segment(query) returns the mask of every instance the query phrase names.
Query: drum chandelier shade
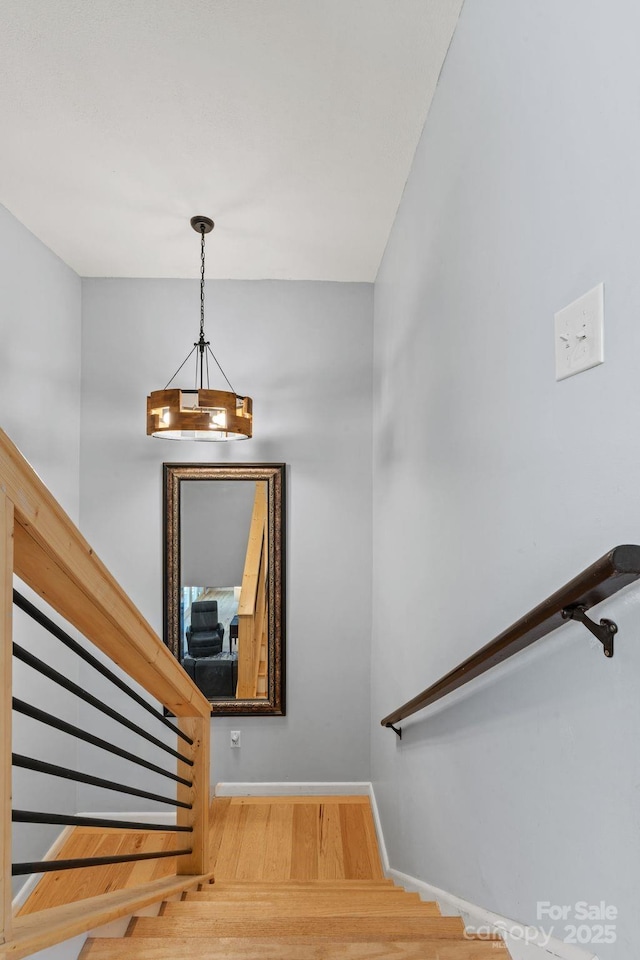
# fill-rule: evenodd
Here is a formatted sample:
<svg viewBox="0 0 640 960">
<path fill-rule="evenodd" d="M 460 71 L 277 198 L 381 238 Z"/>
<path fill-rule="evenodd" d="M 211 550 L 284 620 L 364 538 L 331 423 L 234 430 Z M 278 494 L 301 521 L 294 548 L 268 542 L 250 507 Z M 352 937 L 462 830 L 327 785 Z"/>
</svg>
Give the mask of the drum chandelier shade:
<svg viewBox="0 0 640 960">
<path fill-rule="evenodd" d="M 147 398 L 147 436 L 176 440 L 215 441 L 241 439 L 252 437 L 252 401 L 249 397 L 237 395 L 204 336 L 205 234 L 213 231 L 214 223 L 210 218 L 200 215 L 191 218 L 190 224 L 201 236 L 200 323 L 199 339 L 164 389 L 151 392 Z M 194 354 L 196 366 L 194 389 L 170 388 L 171 383 Z M 209 389 L 209 357 L 210 355 L 231 390 Z"/>
</svg>

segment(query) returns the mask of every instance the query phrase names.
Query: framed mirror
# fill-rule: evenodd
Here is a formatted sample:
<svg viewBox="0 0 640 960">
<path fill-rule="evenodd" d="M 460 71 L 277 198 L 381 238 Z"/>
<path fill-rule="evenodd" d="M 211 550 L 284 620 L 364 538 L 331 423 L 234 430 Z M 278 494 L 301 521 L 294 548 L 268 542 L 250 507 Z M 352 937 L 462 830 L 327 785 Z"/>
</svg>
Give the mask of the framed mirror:
<svg viewBox="0 0 640 960">
<path fill-rule="evenodd" d="M 285 715 L 285 464 L 251 464 L 165 463 L 163 509 L 164 539 L 164 642 L 212 704 L 212 715 Z"/>
</svg>

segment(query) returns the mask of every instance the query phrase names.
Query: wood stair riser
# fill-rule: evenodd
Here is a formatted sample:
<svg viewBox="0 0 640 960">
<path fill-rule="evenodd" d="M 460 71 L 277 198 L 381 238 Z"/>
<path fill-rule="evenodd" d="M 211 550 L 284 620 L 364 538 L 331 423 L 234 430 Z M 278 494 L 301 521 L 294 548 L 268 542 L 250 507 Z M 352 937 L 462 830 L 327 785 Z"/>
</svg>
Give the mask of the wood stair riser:
<svg viewBox="0 0 640 960">
<path fill-rule="evenodd" d="M 354 889 L 350 891 L 330 890 L 316 890 L 309 892 L 296 890 L 286 891 L 270 891 L 265 889 L 242 893 L 234 891 L 215 891 L 213 887 L 205 890 L 194 889 L 185 893 L 183 900 L 202 903 L 223 902 L 238 904 L 291 902 L 304 903 L 357 903 L 363 901 L 382 904 L 403 901 L 421 903 L 418 893 L 409 893 L 398 890 L 381 890 L 371 891 Z"/>
<path fill-rule="evenodd" d="M 390 880 L 299 880 L 295 879 L 279 881 L 235 881 L 217 879 L 201 888 L 206 891 L 226 891 L 247 894 L 260 890 L 267 891 L 271 894 L 281 892 L 288 894 L 296 890 L 305 892 L 314 891 L 339 891 L 347 894 L 351 891 L 392 891 L 404 894 L 403 888 L 397 886 Z"/>
<path fill-rule="evenodd" d="M 160 916 L 156 918 L 137 918 L 132 923 L 128 935 L 132 937 L 232 937 L 257 938 L 296 936 L 311 936 L 344 940 L 402 940 L 463 938 L 464 927 L 460 918 L 432 917 L 404 917 L 400 918 L 378 917 L 295 918 L 248 920 L 221 919 L 213 920 L 190 917 Z"/>
<path fill-rule="evenodd" d="M 360 903 L 356 904 L 304 904 L 300 903 L 262 904 L 197 903 L 181 901 L 170 904 L 161 912 L 164 917 L 177 917 L 211 919 L 257 920 L 264 919 L 347 917 L 411 917 L 437 917 L 441 915 L 435 904 L 405 903 L 401 900 L 397 904 L 389 905 Z"/>
<path fill-rule="evenodd" d="M 309 899 L 313 902 L 336 900 L 351 902 L 363 898 L 371 897 L 380 902 L 393 901 L 400 899 L 404 896 L 410 896 L 415 900 L 419 900 L 419 894 L 405 894 L 399 889 L 377 890 L 369 893 L 364 889 L 356 889 L 345 891 L 334 889 L 326 891 L 318 890 L 310 894 L 297 890 L 288 891 L 282 890 L 271 891 L 266 889 L 247 892 L 231 890 L 217 890 L 212 887 L 202 890 L 192 890 L 183 899 L 192 899 L 199 902 L 206 902 L 225 901 L 229 903 L 275 902 L 292 900 L 301 901 Z"/>
<path fill-rule="evenodd" d="M 241 938 L 217 941 L 206 938 L 190 938 L 166 940 L 158 938 L 129 940 L 99 939 L 88 942 L 78 960 L 202 960 L 510 960 L 504 945 L 493 941 L 449 940 L 378 942 L 326 941 L 304 938 L 245 939 Z"/>
<path fill-rule="evenodd" d="M 367 903 L 373 905 L 397 904 L 402 902 L 419 904 L 424 903 L 417 894 L 410 893 L 378 891 L 369 894 L 365 891 L 352 891 L 347 893 L 318 891 L 311 894 L 295 891 L 290 893 L 262 891 L 250 894 L 240 894 L 220 892 L 216 894 L 208 891 L 193 890 L 186 893 L 182 898 L 183 902 L 203 903 L 201 904 L 226 902 L 232 908 L 255 904 L 272 904 L 277 907 L 281 903 L 343 905 Z"/>
</svg>

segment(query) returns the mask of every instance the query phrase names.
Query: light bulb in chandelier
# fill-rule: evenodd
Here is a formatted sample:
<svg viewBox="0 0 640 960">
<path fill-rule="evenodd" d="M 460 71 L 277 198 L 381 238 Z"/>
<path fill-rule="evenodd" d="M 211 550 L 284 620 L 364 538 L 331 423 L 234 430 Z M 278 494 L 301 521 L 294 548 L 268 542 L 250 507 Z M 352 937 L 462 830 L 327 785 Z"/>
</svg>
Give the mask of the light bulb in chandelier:
<svg viewBox="0 0 640 960">
<path fill-rule="evenodd" d="M 213 230 L 214 224 L 210 218 L 199 215 L 191 218 L 191 227 L 201 235 L 200 274 L 200 331 L 198 340 L 163 390 L 152 391 L 147 398 L 147 435 L 168 439 L 206 441 L 245 439 L 252 437 L 252 399 L 236 393 L 205 337 L 204 320 L 205 235 Z M 190 358 L 195 355 L 195 384 L 193 389 L 170 388 L 171 384 Z M 209 357 L 211 357 L 230 390 L 211 389 L 209 379 Z"/>
</svg>

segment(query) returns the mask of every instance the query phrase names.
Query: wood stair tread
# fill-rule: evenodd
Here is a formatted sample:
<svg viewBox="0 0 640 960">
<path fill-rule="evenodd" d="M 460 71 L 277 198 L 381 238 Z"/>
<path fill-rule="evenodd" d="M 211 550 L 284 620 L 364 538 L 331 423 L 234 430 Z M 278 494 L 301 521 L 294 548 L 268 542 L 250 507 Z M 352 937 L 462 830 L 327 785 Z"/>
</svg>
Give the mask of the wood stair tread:
<svg viewBox="0 0 640 960">
<path fill-rule="evenodd" d="M 257 920 L 225 918 L 217 919 L 189 916 L 179 917 L 161 915 L 155 918 L 140 917 L 133 920 L 126 935 L 132 938 L 155 937 L 213 937 L 220 938 L 233 937 L 256 938 L 298 936 L 308 936 L 346 940 L 401 940 L 462 938 L 465 929 L 459 917 L 435 917 L 427 916 L 393 917 L 368 916 L 270 918 Z"/>
<path fill-rule="evenodd" d="M 270 960 L 510 960 L 506 948 L 499 941 L 435 939 L 427 941 L 349 941 L 336 938 L 330 941 L 306 937 L 289 937 L 262 939 L 230 938 L 215 941 L 209 938 L 174 938 L 170 940 L 152 937 L 143 939 L 123 939 L 101 938 L 87 941 L 78 960 L 174 960 L 179 957 L 183 960 Z"/>
</svg>

